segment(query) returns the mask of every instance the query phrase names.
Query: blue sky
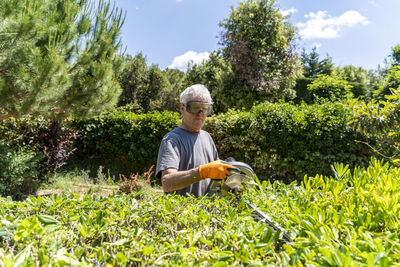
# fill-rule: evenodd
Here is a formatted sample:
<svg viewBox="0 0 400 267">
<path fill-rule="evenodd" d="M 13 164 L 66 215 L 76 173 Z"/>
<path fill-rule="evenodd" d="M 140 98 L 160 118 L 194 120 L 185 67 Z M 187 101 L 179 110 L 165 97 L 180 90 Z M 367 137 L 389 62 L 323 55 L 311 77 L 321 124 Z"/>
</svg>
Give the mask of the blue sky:
<svg viewBox="0 0 400 267">
<path fill-rule="evenodd" d="M 352 65 L 369 69 L 376 69 L 378 64 L 383 65 L 385 59 L 390 53 L 392 47 L 400 43 L 400 0 L 276 0 L 283 14 L 288 14 L 290 22 L 297 27 L 301 39 L 296 42 L 299 50 L 305 48 L 308 53 L 314 45 L 323 59 L 328 53 L 336 66 Z M 218 49 L 219 35 L 222 29 L 217 24 L 230 15 L 230 6 L 236 7 L 240 1 L 230 0 L 115 0 L 115 5 L 126 12 L 126 19 L 122 31 L 121 38 L 128 54 L 135 55 L 141 51 L 147 59 L 148 64 L 156 64 L 162 69 L 169 67 L 184 70 L 189 61 L 198 63 L 207 58 L 209 53 Z"/>
</svg>

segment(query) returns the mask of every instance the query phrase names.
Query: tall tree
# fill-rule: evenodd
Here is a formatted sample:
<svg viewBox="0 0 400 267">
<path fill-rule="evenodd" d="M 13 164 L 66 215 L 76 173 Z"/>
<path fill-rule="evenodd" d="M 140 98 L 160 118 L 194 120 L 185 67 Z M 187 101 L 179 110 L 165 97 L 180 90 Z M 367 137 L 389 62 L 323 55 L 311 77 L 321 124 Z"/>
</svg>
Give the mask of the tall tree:
<svg viewBox="0 0 400 267">
<path fill-rule="evenodd" d="M 390 56 L 392 60 L 392 65 L 400 65 L 400 44 L 398 45 L 397 45 L 392 48 L 392 52 Z"/>
<path fill-rule="evenodd" d="M 399 90 L 400 88 L 400 66 L 395 65 L 387 71 L 387 73 L 383 82 L 379 89 L 375 92 L 375 98 L 380 99 L 385 99 L 385 96 L 388 95 L 392 94 L 393 89 L 394 90 Z"/>
<path fill-rule="evenodd" d="M 137 108 L 140 108 L 137 98 L 138 93 L 146 89 L 148 85 L 148 69 L 146 59 L 141 52 L 134 57 L 128 55 L 125 60 L 126 64 L 118 79 L 121 87 L 122 87 L 122 92 L 119 98 L 118 105 L 123 106 L 127 104 L 131 104 Z"/>
<path fill-rule="evenodd" d="M 146 112 L 156 110 L 170 109 L 172 99 L 176 98 L 170 94 L 178 93 L 178 91 L 173 91 L 169 81 L 165 72 L 160 70 L 157 65 L 148 66 L 145 58 L 142 53 L 138 53 L 135 57 L 128 56 L 126 59 L 126 63 L 124 69 L 119 77 L 119 81 L 122 88 L 122 93 L 119 99 L 118 105 L 121 106 L 129 105 L 130 109 L 137 112 Z"/>
<path fill-rule="evenodd" d="M 76 115 L 82 117 L 90 117 L 115 104 L 121 91 L 116 78 L 122 66 L 122 60 L 118 54 L 121 46 L 119 35 L 124 20 L 122 11 L 103 1 L 95 3 L 87 0 L 1 0 L 0 6 L 0 106 L 3 110 L 0 120 L 12 116 L 16 117 L 28 114 L 42 114 L 48 116 Z"/>
<path fill-rule="evenodd" d="M 368 71 L 360 67 L 356 67 L 351 65 L 347 65 L 341 68 L 336 68 L 334 72 L 337 76 L 349 82 L 353 86 L 352 90 L 354 97 L 361 98 L 368 100 L 370 97 L 372 90 L 372 86 L 368 77 Z"/>
<path fill-rule="evenodd" d="M 148 84 L 146 90 L 140 91 L 139 96 L 139 102 L 144 111 L 157 110 L 164 110 L 164 101 L 163 96 L 166 96 L 162 92 L 170 92 L 170 85 L 168 80 L 165 75 L 156 65 L 152 65 L 149 69 L 148 74 Z"/>
<path fill-rule="evenodd" d="M 165 75 L 168 80 L 170 85 L 170 89 L 169 91 L 165 90 L 163 90 L 162 94 L 162 98 L 164 99 L 163 103 L 163 107 L 168 110 L 173 111 L 179 111 L 180 92 L 181 92 L 185 89 L 184 87 L 185 73 L 177 69 L 167 69 L 163 71 Z"/>
<path fill-rule="evenodd" d="M 320 74 L 331 75 L 334 68 L 331 57 L 327 56 L 324 60 L 320 60 L 319 55 L 316 51 L 317 47 L 313 47 L 312 51 L 308 54 L 304 51 L 306 50 L 304 48 L 301 55 L 301 61 L 303 66 L 304 76 L 308 78 L 314 78 L 318 75 Z"/>
<path fill-rule="evenodd" d="M 222 46 L 223 56 L 231 63 L 241 85 L 249 87 L 251 91 L 261 91 L 266 92 L 271 98 L 282 98 L 286 96 L 294 97 L 291 89 L 294 85 L 296 77 L 300 74 L 300 66 L 295 49 L 295 29 L 289 22 L 280 12 L 275 0 L 247 0 L 240 3 L 236 9 L 232 8 L 230 16 L 219 24 L 223 29 L 220 43 Z"/>
</svg>

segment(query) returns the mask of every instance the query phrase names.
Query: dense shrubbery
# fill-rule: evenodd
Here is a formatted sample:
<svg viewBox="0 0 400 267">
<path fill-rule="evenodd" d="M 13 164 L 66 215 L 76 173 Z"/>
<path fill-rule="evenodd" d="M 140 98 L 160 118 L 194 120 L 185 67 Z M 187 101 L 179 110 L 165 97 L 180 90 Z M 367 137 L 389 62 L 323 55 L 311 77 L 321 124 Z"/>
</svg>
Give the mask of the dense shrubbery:
<svg viewBox="0 0 400 267">
<path fill-rule="evenodd" d="M 255 204 L 273 220 L 290 232 L 293 238 L 292 243 L 281 245 L 277 242 L 279 235 L 274 233 L 262 223 L 254 221 L 248 209 L 230 197 L 205 196 L 200 198 L 137 192 L 127 195 L 116 195 L 105 198 L 87 195 L 71 195 L 31 198 L 19 203 L 0 197 L 0 257 L 5 266 L 21 265 L 25 266 L 70 265 L 74 266 L 101 265 L 124 266 L 129 265 L 198 266 L 391 266 L 399 264 L 400 241 L 399 236 L 400 207 L 399 200 L 400 170 L 373 160 L 367 170 L 358 168 L 352 173 L 346 167 L 338 165 L 334 168 L 335 176 L 331 178 L 320 176 L 305 178 L 300 186 L 294 183 L 287 185 L 276 182 L 263 182 L 245 192 L 245 198 Z"/>
<path fill-rule="evenodd" d="M 210 119 L 206 127 L 213 136 L 219 150 L 221 157 L 232 156 L 236 159 L 251 164 L 258 173 L 262 173 L 269 177 L 292 180 L 301 178 L 305 174 L 314 175 L 319 173 L 329 175 L 331 171 L 329 166 L 335 162 L 343 162 L 353 167 L 357 165 L 365 166 L 370 156 L 366 146 L 354 142 L 354 139 L 365 140 L 364 136 L 357 134 L 349 123 L 352 118 L 350 112 L 340 104 L 329 103 L 314 105 L 291 105 L 287 103 L 266 103 L 255 106 L 248 112 L 232 111 Z"/>
<path fill-rule="evenodd" d="M 26 170 L 27 174 L 17 178 L 12 175 L 6 178 L 9 182 L 0 182 L 8 187 L 10 183 L 22 184 L 21 183 L 27 184 L 28 188 L 22 188 L 15 186 L 9 191 L 0 190 L 0 195 L 7 195 L 14 192 L 17 187 L 22 192 L 28 191 L 42 183 L 48 181 L 48 174 L 55 171 L 66 163 L 66 161 L 75 149 L 73 146 L 74 140 L 78 138 L 78 134 L 69 128 L 66 123 L 61 123 L 55 120 L 49 122 L 41 117 L 26 116 L 22 118 L 11 118 L 4 120 L 0 123 L 0 141 L 6 143 L 8 151 L 14 151 L 8 156 L 3 155 L 5 161 L 16 160 L 13 168 L 19 173 L 21 168 L 25 169 L 29 165 L 30 171 Z M 34 160 L 30 163 L 28 159 L 32 153 L 36 155 Z M 32 186 L 28 186 L 32 179 L 36 182 Z M 35 174 L 33 178 L 28 173 Z M 25 154 L 25 157 L 20 157 Z"/>
<path fill-rule="evenodd" d="M 318 174 L 331 174 L 330 165 L 336 162 L 343 162 L 353 167 L 357 165 L 365 166 L 371 155 L 367 150 L 367 146 L 354 142 L 355 139 L 366 140 L 364 136 L 356 134 L 351 125 L 348 125 L 352 118 L 350 113 L 342 105 L 330 103 L 314 105 L 292 105 L 285 103 L 265 103 L 256 106 L 250 111 L 238 111 L 232 110 L 227 113 L 208 118 L 205 129 L 209 131 L 213 137 L 221 158 L 232 156 L 253 166 L 257 172 L 274 178 L 291 180 L 300 178 L 305 174 L 313 175 Z M 141 114 L 135 114 L 123 111 L 110 114 L 88 121 L 81 121 L 77 123 L 82 137 L 78 143 L 78 156 L 82 159 L 98 159 L 101 164 L 107 168 L 115 164 L 121 165 L 133 172 L 140 172 L 156 163 L 159 145 L 163 136 L 170 130 L 179 124 L 179 114 L 171 112 Z"/>
<path fill-rule="evenodd" d="M 55 120 L 49 121 L 41 117 L 26 116 L 21 118 L 10 118 L 1 122 L 0 127 L 0 133 L 1 139 L 16 148 L 28 148 L 34 150 L 43 155 L 42 160 L 37 168 L 40 169 L 41 174 L 44 175 L 50 172 L 55 172 L 59 167 L 63 166 L 68 158 L 74 150 L 73 144 L 75 140 L 79 138 L 78 133 L 73 131 L 70 127 L 68 123 Z"/>
<path fill-rule="evenodd" d="M 77 151 L 76 155 L 78 159 L 97 159 L 105 168 L 110 168 L 114 165 L 133 172 L 140 172 L 148 168 L 156 162 L 160 143 L 164 135 L 179 124 L 180 117 L 178 113 L 174 112 L 154 112 L 146 114 L 136 114 L 124 111 L 107 114 L 87 121 L 76 121 L 75 126 L 79 131 L 82 137 L 77 142 Z"/>
<path fill-rule="evenodd" d="M 32 150 L 26 149 L 16 149 L 0 140 L 0 196 L 9 195 L 19 198 L 21 193 L 29 193 L 35 190 L 35 186 L 37 186 L 38 172 L 37 166 L 40 156 Z"/>
<path fill-rule="evenodd" d="M 221 158 L 232 156 L 238 160 L 249 163 L 259 173 L 265 177 L 290 181 L 301 178 L 304 174 L 313 175 L 318 174 L 331 175 L 330 165 L 336 162 L 342 162 L 352 166 L 365 166 L 372 154 L 367 145 L 355 142 L 356 139 L 373 145 L 375 140 L 355 131 L 351 123 L 355 116 L 344 106 L 338 103 L 329 103 L 310 105 L 293 105 L 286 103 L 272 103 L 266 102 L 253 107 L 250 111 L 230 110 L 229 112 L 208 118 L 205 128 L 213 137 Z M 141 114 L 117 110 L 90 120 L 75 121 L 73 125 L 74 131 L 66 127 L 38 119 L 8 120 L 2 123 L 1 129 L 3 140 L 10 142 L 15 147 L 30 147 L 45 156 L 36 169 L 41 171 L 41 180 L 46 181 L 45 173 L 56 169 L 64 164 L 72 150 L 76 149 L 75 159 L 87 166 L 93 164 L 97 170 L 99 164 L 114 172 L 133 173 L 145 171 L 152 165 L 156 163 L 159 146 L 163 136 L 181 122 L 177 112 L 157 112 Z M 72 147 L 72 142 L 77 136 L 77 131 L 81 136 Z"/>
</svg>

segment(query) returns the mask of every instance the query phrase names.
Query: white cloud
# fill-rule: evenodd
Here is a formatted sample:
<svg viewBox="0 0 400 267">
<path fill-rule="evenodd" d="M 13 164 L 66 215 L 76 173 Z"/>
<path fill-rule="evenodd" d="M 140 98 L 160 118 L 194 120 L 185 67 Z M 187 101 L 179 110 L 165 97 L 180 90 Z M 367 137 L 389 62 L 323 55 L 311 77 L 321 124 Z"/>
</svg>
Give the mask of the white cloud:
<svg viewBox="0 0 400 267">
<path fill-rule="evenodd" d="M 296 26 L 300 29 L 299 33 L 303 39 L 332 38 L 337 38 L 339 35 L 341 30 L 346 27 L 352 27 L 356 26 L 360 24 L 368 24 L 369 22 L 366 17 L 362 16 L 359 12 L 351 10 L 344 13 L 338 17 L 331 17 L 327 11 L 319 11 L 315 13 L 312 12 L 304 16 L 309 20 L 304 23 L 298 23 Z"/>
<path fill-rule="evenodd" d="M 194 51 L 189 51 L 184 54 L 176 57 L 174 58 L 172 64 L 167 68 L 174 69 L 178 69 L 182 71 L 186 71 L 189 65 L 190 66 L 191 66 L 195 64 L 202 64 L 203 62 L 204 61 L 208 59 L 210 54 L 209 52 L 204 52 L 198 53 Z"/>
<path fill-rule="evenodd" d="M 175 0 L 178 2 L 183 2 L 183 0 Z"/>
<path fill-rule="evenodd" d="M 297 9 L 293 8 L 285 10 L 281 10 L 280 12 L 281 14 L 286 17 L 287 16 L 293 14 L 297 12 Z"/>
</svg>

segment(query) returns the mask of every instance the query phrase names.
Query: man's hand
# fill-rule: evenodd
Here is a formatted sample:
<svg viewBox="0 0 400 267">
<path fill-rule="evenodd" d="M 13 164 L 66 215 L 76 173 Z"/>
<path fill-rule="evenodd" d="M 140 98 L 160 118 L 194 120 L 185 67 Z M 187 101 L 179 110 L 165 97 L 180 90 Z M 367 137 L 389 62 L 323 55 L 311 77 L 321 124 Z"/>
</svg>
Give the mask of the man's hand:
<svg viewBox="0 0 400 267">
<path fill-rule="evenodd" d="M 221 160 L 216 160 L 218 161 L 214 161 L 207 164 L 201 165 L 199 167 L 199 174 L 201 179 L 211 178 L 212 179 L 219 179 L 221 180 L 227 178 L 225 177 L 231 173 L 228 169 L 236 169 L 235 167 L 228 164 L 223 163 Z"/>
</svg>

